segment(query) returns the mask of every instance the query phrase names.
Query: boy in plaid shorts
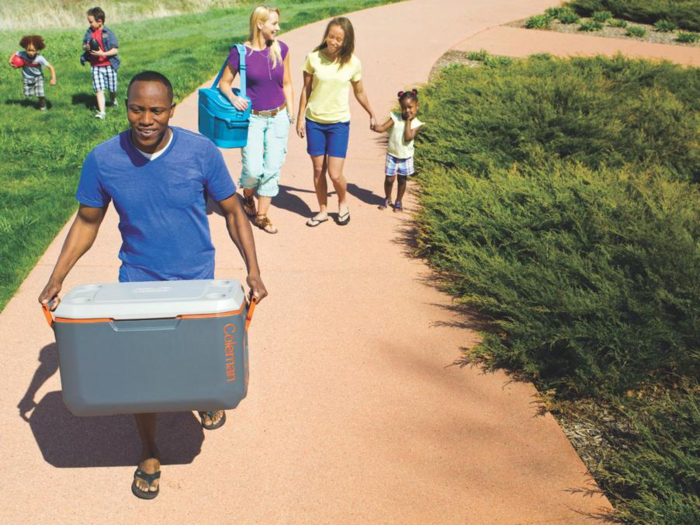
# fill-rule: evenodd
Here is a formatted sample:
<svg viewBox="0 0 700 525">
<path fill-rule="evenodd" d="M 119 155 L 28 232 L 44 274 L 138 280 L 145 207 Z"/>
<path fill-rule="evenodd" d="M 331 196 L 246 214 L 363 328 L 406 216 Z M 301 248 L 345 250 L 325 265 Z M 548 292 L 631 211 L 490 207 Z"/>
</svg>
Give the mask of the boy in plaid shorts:
<svg viewBox="0 0 700 525">
<path fill-rule="evenodd" d="M 47 67 L 51 72 L 51 76 L 50 85 L 56 85 L 56 77 L 55 70 L 51 64 L 41 55 L 38 52 L 45 49 L 45 43 L 43 39 L 40 35 L 26 35 L 21 40 L 19 44 L 24 50 L 12 54 L 9 59 L 9 64 L 16 68 L 22 68 L 22 72 L 24 93 L 25 97 L 37 97 L 39 101 L 39 109 L 43 111 L 47 110 L 44 87 L 44 79 L 42 71 L 42 67 Z M 17 63 L 14 62 L 18 56 L 21 60 Z"/>
<path fill-rule="evenodd" d="M 83 39 L 84 54 L 81 58 L 81 63 L 89 62 L 91 66 L 91 73 L 94 91 L 96 95 L 98 110 L 94 117 L 102 120 L 106 117 L 105 106 L 105 89 L 110 92 L 110 105 L 116 107 L 117 73 L 120 63 L 118 55 L 118 41 L 116 35 L 104 25 L 105 19 L 105 12 L 99 7 L 95 7 L 87 11 L 87 18 L 90 25 Z"/>
<path fill-rule="evenodd" d="M 405 192 L 408 177 L 415 173 L 413 160 L 414 150 L 414 138 L 418 133 L 423 123 L 416 118 L 418 107 L 417 89 L 405 92 L 401 91 L 398 96 L 401 112 L 397 113 L 392 112 L 389 119 L 383 124 L 375 127 L 374 131 L 381 133 L 391 128 L 388 144 L 388 148 L 385 167 L 386 176 L 384 185 L 385 197 L 384 203 L 378 207 L 381 211 L 393 205 L 394 213 L 403 211 L 402 199 Z M 398 189 L 396 202 L 392 204 L 391 197 L 394 183 L 398 176 Z"/>
</svg>

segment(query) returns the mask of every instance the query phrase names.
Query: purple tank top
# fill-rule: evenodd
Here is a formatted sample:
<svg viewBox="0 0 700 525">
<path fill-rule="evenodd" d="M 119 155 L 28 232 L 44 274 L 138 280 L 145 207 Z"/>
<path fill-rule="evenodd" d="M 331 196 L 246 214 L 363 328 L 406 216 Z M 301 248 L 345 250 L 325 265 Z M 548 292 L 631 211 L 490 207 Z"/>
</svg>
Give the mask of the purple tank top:
<svg viewBox="0 0 700 525">
<path fill-rule="evenodd" d="M 270 110 L 279 107 L 286 102 L 283 90 L 284 66 L 283 62 L 288 53 L 288 46 L 282 42 L 278 40 L 281 50 L 282 59 L 274 69 L 272 65 L 269 48 L 259 51 L 254 50 L 245 45 L 246 55 L 247 93 L 252 102 L 252 108 L 258 111 Z M 235 71 L 239 71 L 240 58 L 237 49 L 233 46 L 227 62 Z"/>
</svg>

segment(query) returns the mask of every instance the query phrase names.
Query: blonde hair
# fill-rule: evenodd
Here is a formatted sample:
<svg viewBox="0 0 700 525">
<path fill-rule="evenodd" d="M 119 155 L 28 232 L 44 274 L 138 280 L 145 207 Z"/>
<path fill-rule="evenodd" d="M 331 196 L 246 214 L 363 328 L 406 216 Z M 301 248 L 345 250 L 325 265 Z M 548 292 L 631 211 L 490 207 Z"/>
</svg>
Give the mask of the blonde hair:
<svg viewBox="0 0 700 525">
<path fill-rule="evenodd" d="M 278 8 L 265 5 L 259 5 L 253 9 L 250 17 L 249 30 L 249 42 L 251 43 L 256 42 L 260 31 L 258 27 L 258 22 L 266 23 L 274 11 L 280 18 L 280 12 Z M 282 62 L 281 49 L 279 42 L 275 39 L 270 47 L 270 56 L 272 63 L 272 69 L 276 68 L 278 64 Z"/>
</svg>

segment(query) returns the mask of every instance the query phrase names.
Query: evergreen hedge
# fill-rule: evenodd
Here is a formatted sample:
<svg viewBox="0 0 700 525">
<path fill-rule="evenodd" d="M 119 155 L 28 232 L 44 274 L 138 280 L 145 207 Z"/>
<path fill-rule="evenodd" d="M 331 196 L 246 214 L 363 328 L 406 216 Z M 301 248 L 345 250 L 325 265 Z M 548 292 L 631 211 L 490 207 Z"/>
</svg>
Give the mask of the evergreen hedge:
<svg viewBox="0 0 700 525">
<path fill-rule="evenodd" d="M 574 9 L 579 15 L 588 17 L 592 16 L 594 12 L 606 10 L 612 12 L 615 17 L 652 25 L 661 20 L 666 20 L 676 23 L 680 28 L 695 31 L 700 31 L 700 0 L 572 0 L 565 5 Z"/>
</svg>

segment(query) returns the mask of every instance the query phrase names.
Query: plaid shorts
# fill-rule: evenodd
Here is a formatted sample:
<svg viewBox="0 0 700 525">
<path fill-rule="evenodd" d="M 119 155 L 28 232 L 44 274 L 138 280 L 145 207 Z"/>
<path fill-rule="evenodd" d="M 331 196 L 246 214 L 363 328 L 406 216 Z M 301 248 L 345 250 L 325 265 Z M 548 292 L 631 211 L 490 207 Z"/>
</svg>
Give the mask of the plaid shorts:
<svg viewBox="0 0 700 525">
<path fill-rule="evenodd" d="M 28 97 L 32 96 L 41 97 L 45 97 L 44 84 L 44 80 L 43 76 L 39 76 L 32 79 L 23 79 L 24 87 L 24 95 Z"/>
<path fill-rule="evenodd" d="M 111 92 L 117 92 L 117 73 L 110 64 L 109 66 L 91 67 L 91 71 L 93 83 L 93 89 L 95 92 L 107 90 Z"/>
<path fill-rule="evenodd" d="M 405 159 L 399 159 L 387 153 L 385 168 L 386 177 L 391 177 L 396 175 L 403 176 L 409 176 L 415 174 L 413 156 Z"/>
</svg>

